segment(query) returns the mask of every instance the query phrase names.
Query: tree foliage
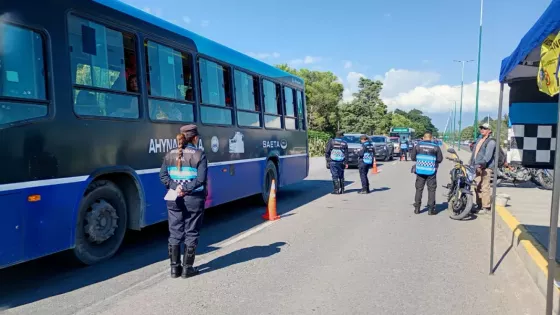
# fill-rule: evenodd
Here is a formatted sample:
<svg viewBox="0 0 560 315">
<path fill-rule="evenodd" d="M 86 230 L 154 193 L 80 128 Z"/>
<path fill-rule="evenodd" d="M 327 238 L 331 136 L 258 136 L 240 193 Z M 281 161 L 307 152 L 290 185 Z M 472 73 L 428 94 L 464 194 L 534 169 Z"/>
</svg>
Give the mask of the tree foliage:
<svg viewBox="0 0 560 315">
<path fill-rule="evenodd" d="M 373 134 L 383 134 L 388 132 L 391 122 L 391 114 L 387 112 L 387 107 L 381 99 L 380 95 L 382 88 L 382 82 L 377 80 L 372 80 L 362 77 L 359 81 L 359 91 L 353 94 L 354 98 L 351 102 L 341 105 L 340 110 L 341 127 L 346 132 L 351 132 Z"/>
<path fill-rule="evenodd" d="M 399 115 L 405 117 L 408 121 L 408 125 L 393 125 L 393 127 L 409 127 L 415 129 L 415 137 L 418 138 L 422 137 L 426 131 L 430 131 L 435 135 L 437 134 L 438 130 L 433 124 L 430 117 L 423 114 L 423 112 L 417 109 L 413 109 L 408 112 L 398 109 L 394 110 L 394 115 Z"/>
<path fill-rule="evenodd" d="M 280 69 L 300 77 L 304 79 L 305 83 L 305 91 L 309 129 L 317 131 L 321 131 L 330 133 L 334 133 L 337 129 L 338 119 L 338 105 L 342 99 L 344 87 L 337 79 L 336 75 L 331 72 L 314 71 L 306 69 L 295 69 L 290 67 L 286 64 L 276 65 Z"/>
</svg>

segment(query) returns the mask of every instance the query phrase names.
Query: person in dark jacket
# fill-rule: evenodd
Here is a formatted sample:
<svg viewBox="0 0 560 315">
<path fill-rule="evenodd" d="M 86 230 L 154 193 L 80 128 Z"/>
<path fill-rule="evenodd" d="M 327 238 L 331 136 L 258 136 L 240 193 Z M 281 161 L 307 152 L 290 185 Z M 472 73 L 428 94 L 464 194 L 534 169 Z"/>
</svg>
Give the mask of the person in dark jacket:
<svg viewBox="0 0 560 315">
<path fill-rule="evenodd" d="M 428 203 L 429 215 L 435 215 L 435 196 L 437 185 L 437 170 L 443 159 L 443 156 L 440 147 L 435 144 L 432 140 L 432 135 L 429 131 L 424 134 L 423 141 L 420 142 L 410 151 L 411 159 L 417 163 L 413 168 L 414 173 L 416 173 L 416 180 L 415 187 L 416 189 L 414 207 L 414 213 L 416 214 L 420 213 L 421 201 L 424 188 L 427 184 L 428 190 Z"/>
<path fill-rule="evenodd" d="M 332 177 L 333 183 L 334 188 L 332 194 L 344 194 L 344 171 L 347 166 L 346 162 L 348 154 L 348 146 L 346 142 L 342 139 L 344 135 L 342 132 L 337 132 L 335 139 L 330 139 L 327 144 L 325 154 L 327 161 L 330 165 L 330 169 Z"/>
<path fill-rule="evenodd" d="M 366 135 L 361 135 L 360 139 L 362 146 L 358 152 L 358 165 L 360 177 L 362 185 L 362 189 L 358 194 L 367 194 L 370 192 L 369 187 L 368 172 L 370 168 L 373 164 L 375 156 L 375 148 L 373 144 Z"/>
<path fill-rule="evenodd" d="M 188 125 L 181 128 L 181 133 L 177 135 L 177 147 L 166 154 L 160 172 L 160 179 L 168 191 L 166 198 L 168 212 L 169 234 L 168 246 L 171 269 L 171 277 L 176 278 L 180 275 L 183 279 L 199 274 L 198 270 L 193 267 L 199 238 L 199 233 L 202 223 L 207 192 L 206 188 L 207 182 L 207 160 L 203 151 L 197 148 L 199 138 L 196 125 Z M 180 263 L 181 242 L 184 242 L 184 253 L 182 267 Z"/>
</svg>

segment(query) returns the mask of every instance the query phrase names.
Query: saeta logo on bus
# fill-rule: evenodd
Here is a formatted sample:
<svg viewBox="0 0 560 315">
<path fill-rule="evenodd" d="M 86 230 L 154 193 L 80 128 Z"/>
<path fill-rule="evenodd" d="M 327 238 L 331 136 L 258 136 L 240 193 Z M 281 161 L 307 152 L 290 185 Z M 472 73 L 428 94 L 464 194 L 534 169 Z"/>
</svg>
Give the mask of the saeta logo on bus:
<svg viewBox="0 0 560 315">
<path fill-rule="evenodd" d="M 149 150 L 148 154 L 149 153 L 165 153 L 170 151 L 175 148 L 177 148 L 177 143 L 176 139 L 150 139 Z M 203 142 L 201 138 L 199 138 L 198 147 L 199 148 L 204 151 L 204 149 Z"/>
<path fill-rule="evenodd" d="M 279 148 L 286 149 L 288 145 L 287 140 L 283 139 L 279 141 L 277 140 L 264 140 L 263 143 L 263 147 L 266 148 Z"/>
</svg>

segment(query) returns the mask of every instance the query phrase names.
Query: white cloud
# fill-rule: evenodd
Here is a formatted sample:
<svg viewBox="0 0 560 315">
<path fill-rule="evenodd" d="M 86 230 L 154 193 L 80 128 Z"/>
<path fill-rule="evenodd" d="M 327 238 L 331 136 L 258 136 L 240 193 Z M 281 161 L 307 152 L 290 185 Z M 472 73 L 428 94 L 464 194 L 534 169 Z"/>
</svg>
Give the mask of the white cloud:
<svg viewBox="0 0 560 315">
<path fill-rule="evenodd" d="M 384 83 L 381 97 L 390 110 L 399 109 L 404 110 L 419 109 L 426 113 L 442 113 L 449 112 L 456 101 L 460 105 L 460 85 L 437 84 L 440 78 L 440 74 L 433 72 L 424 72 L 399 69 L 391 69 L 382 76 L 378 75 L 372 79 L 381 81 Z M 496 111 L 498 107 L 500 84 L 498 80 L 480 81 L 479 106 L 479 111 L 490 112 Z M 352 94 L 358 91 L 359 77 L 366 77 L 363 73 L 355 72 L 349 72 L 344 82 L 343 100 L 347 102 L 353 99 Z M 476 82 L 464 84 L 463 93 L 463 112 L 474 112 L 476 96 Z M 509 88 L 506 84 L 504 88 L 504 105 L 509 103 Z"/>
<path fill-rule="evenodd" d="M 345 61 L 344 64 L 344 69 L 348 69 L 352 67 L 352 62 L 350 61 Z"/>
<path fill-rule="evenodd" d="M 204 20 L 201 22 L 201 26 L 204 27 L 206 27 L 210 25 L 210 21 L 208 20 Z"/>
<path fill-rule="evenodd" d="M 279 58 L 280 56 L 281 55 L 277 52 L 267 53 L 259 53 L 249 52 L 248 55 L 254 58 L 263 60 L 268 59 L 275 58 Z"/>
<path fill-rule="evenodd" d="M 191 21 L 190 17 L 186 16 L 183 16 L 182 19 L 184 23 L 189 24 L 191 23 Z"/>
<path fill-rule="evenodd" d="M 393 97 L 399 94 L 399 93 L 408 91 L 417 87 L 427 87 L 436 84 L 440 78 L 440 74 L 433 72 L 424 72 L 399 69 L 391 69 L 382 76 L 376 76 L 374 79 L 382 81 L 384 84 L 382 92 L 382 96 L 389 97 Z"/>
<path fill-rule="evenodd" d="M 428 113 L 447 112 L 451 109 L 456 100 L 459 105 L 461 85 L 448 85 L 442 84 L 434 85 L 439 79 L 439 74 L 428 72 L 419 72 L 404 70 L 399 70 L 391 69 L 383 78 L 384 85 L 381 97 L 391 110 L 398 108 L 404 110 L 408 110 L 416 108 Z M 500 84 L 497 80 L 480 82 L 479 105 L 479 111 L 493 111 L 497 110 Z M 463 112 L 474 112 L 476 97 L 476 82 L 464 84 L 463 95 Z M 504 93 L 504 104 L 508 103 L 509 88 L 505 86 Z"/>
<path fill-rule="evenodd" d="M 308 65 L 320 62 L 322 59 L 322 57 L 314 56 L 306 56 L 302 59 L 296 59 L 289 61 L 289 64 L 293 66 L 296 66 L 304 64 Z"/>
<path fill-rule="evenodd" d="M 367 77 L 363 74 L 358 72 L 352 72 L 354 71 L 350 72 L 349 72 L 346 78 L 345 87 L 343 93 L 343 101 L 347 102 L 352 100 L 354 98 L 352 94 L 358 92 L 359 80 L 362 77 Z"/>
</svg>

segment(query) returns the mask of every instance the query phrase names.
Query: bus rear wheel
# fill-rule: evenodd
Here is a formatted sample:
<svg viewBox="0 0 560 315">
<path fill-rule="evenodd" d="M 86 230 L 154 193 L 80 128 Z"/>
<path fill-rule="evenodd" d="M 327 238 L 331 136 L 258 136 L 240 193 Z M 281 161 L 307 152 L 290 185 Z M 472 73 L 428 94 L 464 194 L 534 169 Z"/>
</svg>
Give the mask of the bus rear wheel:
<svg viewBox="0 0 560 315">
<path fill-rule="evenodd" d="M 94 264 L 112 257 L 120 247 L 123 241 L 127 227 L 127 208 L 124 196 L 122 192 L 117 185 L 110 181 L 104 180 L 100 180 L 92 183 L 88 188 L 80 205 L 76 226 L 75 241 L 75 245 L 73 251 L 75 258 L 81 263 L 87 265 Z"/>
<path fill-rule="evenodd" d="M 276 185 L 276 190 L 278 190 L 278 173 L 276 165 L 272 161 L 268 160 L 264 173 L 262 192 L 262 198 L 265 205 L 267 206 L 270 193 L 272 182 L 272 180 L 274 180 Z"/>
</svg>

